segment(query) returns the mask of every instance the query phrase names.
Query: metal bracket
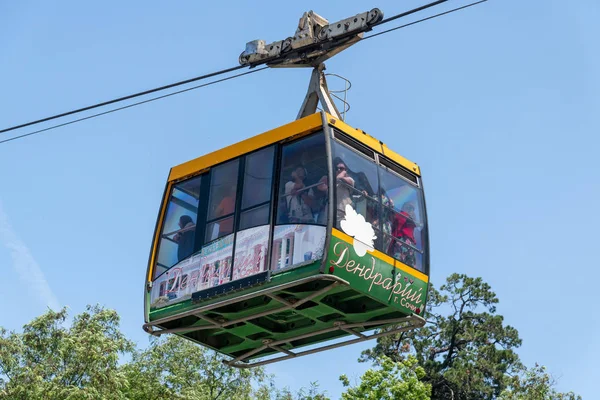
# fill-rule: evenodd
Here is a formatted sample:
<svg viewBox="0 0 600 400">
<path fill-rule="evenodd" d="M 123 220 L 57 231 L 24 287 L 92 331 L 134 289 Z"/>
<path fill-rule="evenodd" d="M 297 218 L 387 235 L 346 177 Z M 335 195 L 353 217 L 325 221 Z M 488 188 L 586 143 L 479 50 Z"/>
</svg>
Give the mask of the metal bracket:
<svg viewBox="0 0 600 400">
<path fill-rule="evenodd" d="M 291 282 L 267 288 L 230 299 L 220 301 L 175 315 L 163 318 L 144 324 L 143 329 L 148 333 L 155 336 L 160 336 L 164 334 L 189 332 L 208 329 L 223 328 L 260 317 L 295 309 L 305 303 L 322 295 L 339 286 L 350 286 L 348 282 L 334 275 L 320 274 Z M 331 327 L 277 341 L 264 340 L 262 345 L 228 361 L 222 361 L 227 365 L 238 368 L 250 368 L 311 354 L 364 341 L 414 329 L 424 326 L 426 321 L 420 316 L 414 314 L 407 317 L 369 321 L 357 323 L 333 322 Z M 281 307 L 233 320 L 215 319 L 203 314 L 204 313 L 234 303 L 245 301 L 258 296 L 266 296 L 280 303 Z M 284 348 L 291 342 L 340 330 L 357 337 L 356 338 L 332 344 L 297 352 Z M 315 281 L 328 281 L 328 285 L 300 300 L 292 302 L 277 295 L 276 292 Z M 204 325 L 197 325 L 168 329 L 163 329 L 160 325 L 191 315 L 195 316 L 204 321 Z M 248 359 L 268 348 L 285 355 L 251 362 Z M 392 324 L 401 324 L 397 328 L 367 335 L 357 331 L 357 327 L 361 331 Z"/>
<path fill-rule="evenodd" d="M 143 324 L 143 329 L 151 335 L 158 336 L 169 333 L 174 333 L 189 332 L 208 329 L 222 328 L 252 319 L 296 308 L 309 301 L 340 285 L 348 285 L 350 284 L 346 281 L 333 275 L 320 274 L 292 282 L 260 290 L 259 291 L 221 301 L 189 311 Z M 226 321 L 217 321 L 213 320 L 201 314 L 233 303 L 240 302 L 263 295 L 267 296 L 283 304 L 285 306 L 271 310 L 234 320 Z M 293 304 L 284 300 L 273 294 L 275 292 L 306 283 L 319 280 L 331 281 L 329 285 L 294 303 Z M 208 325 L 192 326 L 169 329 L 154 329 L 165 323 L 192 315 L 210 323 Z"/>
<path fill-rule="evenodd" d="M 424 326 L 426 322 L 423 318 L 415 314 L 403 318 L 399 318 L 348 324 L 341 322 L 334 322 L 332 327 L 287 339 L 276 341 L 267 340 L 263 341 L 263 346 L 250 351 L 229 361 L 223 360 L 223 363 L 230 366 L 243 369 L 256 367 L 320 352 L 357 343 L 402 332 L 412 330 Z M 295 353 L 281 346 L 290 342 L 335 331 L 341 330 L 349 334 L 356 336 L 356 338 Z M 258 353 L 268 348 L 286 355 L 253 362 L 247 362 L 246 360 L 253 355 Z M 354 330 L 356 328 L 362 328 L 363 330 L 371 326 L 391 325 L 392 324 L 402 324 L 397 328 L 367 335 L 361 333 Z"/>
<path fill-rule="evenodd" d="M 342 117 L 333 100 L 329 92 L 324 72 L 325 68 L 325 64 L 321 64 L 313 69 L 309 86 L 308 91 L 298 114 L 297 119 L 300 119 L 316 112 L 318 103 L 320 103 L 323 110 L 334 117 L 341 120 Z"/>
</svg>

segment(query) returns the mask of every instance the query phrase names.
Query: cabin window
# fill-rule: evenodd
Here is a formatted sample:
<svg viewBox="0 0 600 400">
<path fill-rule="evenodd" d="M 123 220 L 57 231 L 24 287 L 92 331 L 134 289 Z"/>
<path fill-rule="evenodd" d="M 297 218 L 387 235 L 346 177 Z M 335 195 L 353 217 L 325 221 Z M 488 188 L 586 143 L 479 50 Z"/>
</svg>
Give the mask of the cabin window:
<svg viewBox="0 0 600 400">
<path fill-rule="evenodd" d="M 201 177 L 199 176 L 194 178 L 181 182 L 173 186 L 167 206 L 159 242 L 158 258 L 154 270 L 154 279 L 180 261 L 191 255 L 194 251 L 195 231 L 198 213 L 198 207 L 201 181 Z"/>
<path fill-rule="evenodd" d="M 328 169 L 324 134 L 320 132 L 297 140 L 282 146 L 276 224 L 273 234 L 273 243 L 271 249 L 271 269 L 275 271 L 286 268 L 310 263 L 322 258 L 326 234 L 328 199 Z"/>
<path fill-rule="evenodd" d="M 336 189 L 334 193 L 336 214 L 335 227 L 354 237 L 361 237 L 365 243 L 407 265 L 423 271 L 423 250 L 425 237 L 422 190 L 418 186 L 418 177 L 386 159 L 379 157 L 379 166 L 373 152 L 372 157 L 363 150 L 354 148 L 352 140 L 344 140 L 343 143 L 336 141 L 332 142 L 333 156 L 333 167 L 336 178 Z M 373 229 L 372 234 L 366 235 L 365 222 L 369 223 Z M 338 133 L 335 138 L 346 137 Z M 353 215 L 348 215 L 348 211 Z"/>
<path fill-rule="evenodd" d="M 239 231 L 249 228 L 261 225 L 268 225 L 270 217 L 270 205 L 273 182 L 274 152 L 274 145 L 245 156 L 244 174 Z"/>
<path fill-rule="evenodd" d="M 422 191 L 413 184 L 385 166 L 379 166 L 382 203 L 381 210 L 382 215 L 381 222 L 381 231 L 382 239 L 379 243 L 380 250 L 405 264 L 423 271 L 422 260 L 424 232 Z"/>
<path fill-rule="evenodd" d="M 376 231 L 379 227 L 378 211 L 379 205 L 378 197 L 379 189 L 379 182 L 377 168 L 375 161 L 362 154 L 339 143 L 333 142 L 333 171 L 336 181 L 335 199 L 336 221 L 336 227 L 340 228 L 341 221 L 346 218 L 346 206 L 350 205 L 356 213 L 362 215 L 365 220 L 371 224 Z"/>
<path fill-rule="evenodd" d="M 211 183 L 208 204 L 207 222 L 205 236 L 205 243 L 210 242 L 216 239 L 232 233 L 234 229 L 234 220 L 239 164 L 239 160 L 237 159 L 215 167 L 211 169 Z"/>
<path fill-rule="evenodd" d="M 327 225 L 327 210 L 328 186 L 327 181 L 328 171 L 324 135 L 319 133 L 298 140 L 283 146 L 282 151 L 282 161 L 280 175 L 278 201 L 277 224 L 306 224 Z"/>
</svg>

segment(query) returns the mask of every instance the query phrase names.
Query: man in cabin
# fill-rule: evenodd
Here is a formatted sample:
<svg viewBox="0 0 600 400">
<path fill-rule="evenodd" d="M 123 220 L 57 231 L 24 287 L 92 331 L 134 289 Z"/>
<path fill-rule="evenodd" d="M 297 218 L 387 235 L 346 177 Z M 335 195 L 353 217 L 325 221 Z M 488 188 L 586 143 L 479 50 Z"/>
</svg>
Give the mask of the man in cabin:
<svg viewBox="0 0 600 400">
<path fill-rule="evenodd" d="M 337 226 L 339 226 L 341 220 L 345 218 L 345 206 L 352 203 L 351 192 L 355 182 L 353 178 L 349 176 L 348 168 L 345 162 L 339 157 L 334 158 L 334 174 L 336 175 L 337 219 Z"/>
<path fill-rule="evenodd" d="M 194 241 L 194 231 L 195 225 L 192 219 L 189 215 L 182 215 L 179 220 L 178 224 L 181 229 L 174 235 L 173 239 L 178 245 L 177 258 L 179 262 L 193 253 Z"/>
<path fill-rule="evenodd" d="M 288 216 L 288 221 L 291 223 L 315 223 L 311 208 L 314 197 L 313 189 L 305 187 L 306 171 L 302 165 L 297 165 L 291 175 L 292 179 L 285 184 L 285 192 L 287 204 Z"/>
</svg>

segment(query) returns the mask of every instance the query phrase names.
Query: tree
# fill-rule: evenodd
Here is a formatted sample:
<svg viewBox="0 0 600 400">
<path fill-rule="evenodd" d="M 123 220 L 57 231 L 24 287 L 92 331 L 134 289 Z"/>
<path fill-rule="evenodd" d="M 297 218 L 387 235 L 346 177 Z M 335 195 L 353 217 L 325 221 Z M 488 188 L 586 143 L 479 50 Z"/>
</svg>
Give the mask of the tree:
<svg viewBox="0 0 600 400">
<path fill-rule="evenodd" d="M 281 390 L 277 390 L 273 396 L 274 400 L 331 400 L 327 397 L 325 392 L 319 392 L 319 386 L 317 382 L 311 382 L 309 388 L 301 388 L 295 396 L 288 388 Z"/>
<path fill-rule="evenodd" d="M 382 357 L 378 360 L 379 369 L 371 369 L 365 372 L 361 378 L 360 384 L 355 387 L 349 387 L 350 383 L 347 377 L 343 374 L 340 378 L 344 385 L 350 388 L 342 394 L 342 400 L 393 400 L 397 399 L 412 400 L 429 400 L 431 393 L 431 386 L 421 381 L 425 374 L 424 369 L 419 366 L 415 357 L 411 356 L 397 363 L 386 357 Z"/>
<path fill-rule="evenodd" d="M 534 368 L 528 369 L 523 369 L 518 375 L 508 378 L 508 388 L 503 391 L 499 397 L 499 400 L 581 400 L 581 397 L 572 392 L 564 393 L 559 393 L 554 389 L 555 383 L 554 379 L 547 373 L 545 367 L 536 364 Z"/>
<path fill-rule="evenodd" d="M 0 399 L 89 400 L 103 399 L 114 400 L 160 399 L 231 400 L 328 400 L 315 383 L 307 390 L 303 389 L 294 397 L 276 389 L 272 377 L 266 375 L 263 368 L 239 369 L 228 367 L 217 353 L 175 336 L 153 340 L 146 350 L 140 351 L 119 331 L 119 317 L 115 311 L 104 309 L 98 306 L 88 306 L 86 311 L 74 318 L 71 326 L 67 327 L 67 309 L 57 312 L 49 311 L 24 326 L 23 333 L 9 332 L 0 327 Z"/>
<path fill-rule="evenodd" d="M 223 362 L 223 358 L 216 353 L 176 336 L 171 336 L 167 338 L 154 340 L 148 348 L 141 352 L 136 352 L 131 362 L 123 367 L 130 384 L 127 393 L 127 399 L 161 399 L 165 398 L 174 399 L 223 400 L 270 399 L 272 389 L 269 385 L 269 380 L 262 368 L 238 369 L 227 366 Z M 257 384 L 259 389 L 253 390 L 253 384 Z"/>
<path fill-rule="evenodd" d="M 128 384 L 125 374 L 119 367 L 119 357 L 132 351 L 135 346 L 118 331 L 119 317 L 115 311 L 89 306 L 85 312 L 75 317 L 70 328 L 64 327 L 67 316 L 66 308 L 58 312 L 49 311 L 23 327 L 23 333 L 8 332 L 0 327 L 0 398 L 21 399 L 123 399 L 122 391 Z"/>
<path fill-rule="evenodd" d="M 22 333 L 10 332 L 0 327 L 0 399 L 135 400 L 141 399 L 214 400 L 329 400 L 315 383 L 293 395 L 288 389 L 278 390 L 274 384 L 274 377 L 266 375 L 263 368 L 239 369 L 228 367 L 217 353 L 175 336 L 153 340 L 146 350 L 139 351 L 119 330 L 119 317 L 115 311 L 89 305 L 84 312 L 76 316 L 68 328 L 66 308 L 58 312 L 49 311 L 25 325 Z M 342 400 L 397 399 L 454 399 L 545 400 L 581 400 L 576 394 L 556 392 L 553 378 L 540 366 L 527 370 L 521 364 L 514 350 L 521 343 L 516 330 L 503 324 L 503 318 L 495 314 L 496 296 L 481 279 L 453 274 L 439 292 L 431 288 L 429 324 L 420 330 L 379 339 L 375 347 L 363 353 L 362 360 L 373 360 L 377 366 L 363 375 L 359 384 L 353 387 L 345 376 L 340 377 L 347 388 Z"/>
<path fill-rule="evenodd" d="M 361 361 L 371 360 L 376 362 L 382 354 L 396 361 L 402 361 L 410 354 L 414 355 L 425 371 L 424 382 L 431 383 L 432 399 L 495 399 L 507 386 L 506 376 L 519 370 L 521 366 L 518 355 L 514 351 L 521 343 L 517 330 L 512 327 L 504 325 L 503 317 L 495 313 L 498 299 L 487 283 L 483 282 L 481 278 L 471 278 L 465 275 L 451 274 L 440 288 L 439 292 L 431 286 L 429 295 L 428 312 L 428 324 L 420 329 L 386 337 L 379 338 L 375 347 L 362 353 Z"/>
</svg>

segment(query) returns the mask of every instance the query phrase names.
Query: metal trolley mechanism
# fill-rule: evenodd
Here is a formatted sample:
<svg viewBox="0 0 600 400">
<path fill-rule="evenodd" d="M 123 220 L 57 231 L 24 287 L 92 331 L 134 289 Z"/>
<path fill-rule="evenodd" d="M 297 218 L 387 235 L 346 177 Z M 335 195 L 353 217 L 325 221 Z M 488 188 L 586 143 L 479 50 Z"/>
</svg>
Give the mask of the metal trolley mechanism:
<svg viewBox="0 0 600 400">
<path fill-rule="evenodd" d="M 342 116 L 336 106 L 328 89 L 325 74 L 325 61 L 360 41 L 365 33 L 371 30 L 373 25 L 383 20 L 383 13 L 377 7 L 369 11 L 330 24 L 326 19 L 311 11 L 305 12 L 300 19 L 295 35 L 286 39 L 267 44 L 262 40 L 257 40 L 247 43 L 245 51 L 240 55 L 239 60 L 241 65 L 252 67 L 256 62 L 265 63 L 272 68 L 313 68 L 308 91 L 297 117 L 299 119 L 315 112 L 319 102 L 325 112 L 342 120 Z"/>
<path fill-rule="evenodd" d="M 245 51 L 239 57 L 240 64 L 251 67 L 259 62 L 275 68 L 288 67 L 317 67 L 325 61 L 361 40 L 364 33 L 370 31 L 372 27 L 383 19 L 383 13 L 376 8 L 369 11 L 329 24 L 327 20 L 312 11 L 306 12 L 300 20 L 295 35 L 286 39 L 267 44 L 262 40 L 255 40 L 247 43 Z"/>
</svg>

